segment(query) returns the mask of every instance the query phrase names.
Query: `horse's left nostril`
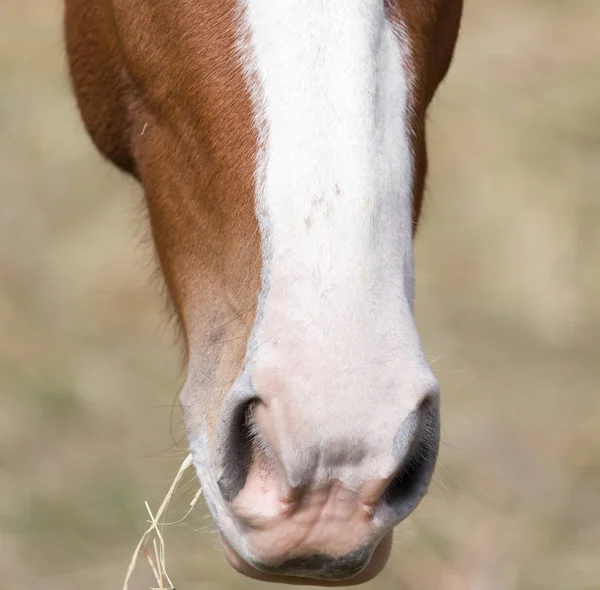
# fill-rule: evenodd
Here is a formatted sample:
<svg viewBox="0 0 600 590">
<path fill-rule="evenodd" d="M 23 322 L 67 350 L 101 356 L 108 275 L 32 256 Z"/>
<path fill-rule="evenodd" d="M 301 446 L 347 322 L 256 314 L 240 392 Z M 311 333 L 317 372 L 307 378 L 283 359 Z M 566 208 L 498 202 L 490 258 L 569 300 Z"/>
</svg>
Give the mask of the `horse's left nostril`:
<svg viewBox="0 0 600 590">
<path fill-rule="evenodd" d="M 421 418 L 426 417 L 426 414 L 431 411 L 439 411 L 440 397 L 439 388 L 436 386 L 429 391 L 421 400 L 418 406 L 418 411 L 421 417 Z"/>
<path fill-rule="evenodd" d="M 397 514 L 399 518 L 403 518 L 411 512 L 425 494 L 431 478 L 436 461 L 439 444 L 439 413 L 436 402 L 430 401 L 421 406 L 421 410 L 415 413 L 413 417 L 415 432 L 409 447 L 405 451 L 400 468 L 384 492 L 383 499 Z"/>
</svg>

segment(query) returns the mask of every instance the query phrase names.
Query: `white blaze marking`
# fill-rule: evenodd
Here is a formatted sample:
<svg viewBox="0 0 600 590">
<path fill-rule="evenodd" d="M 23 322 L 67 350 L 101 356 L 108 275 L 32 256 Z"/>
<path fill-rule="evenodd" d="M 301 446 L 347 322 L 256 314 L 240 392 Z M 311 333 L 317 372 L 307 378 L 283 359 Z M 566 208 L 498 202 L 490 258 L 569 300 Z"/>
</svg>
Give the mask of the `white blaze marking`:
<svg viewBox="0 0 600 590">
<path fill-rule="evenodd" d="M 283 403 L 314 408 L 312 428 L 324 427 L 312 440 L 319 439 L 325 449 L 332 449 L 356 428 L 356 420 L 371 413 L 379 428 L 366 451 L 385 455 L 400 421 L 415 408 L 415 399 L 435 383 L 424 360 L 412 316 L 412 224 L 411 203 L 413 164 L 409 135 L 408 47 L 386 16 L 383 0 L 242 0 L 248 33 L 249 75 L 265 146 L 260 156 L 257 200 L 263 247 L 263 287 L 253 341 L 256 365 L 278 369 L 293 382 Z M 336 457 L 319 457 L 324 480 L 337 468 Z M 348 477 L 362 477 L 356 466 L 349 466 Z M 316 468 L 306 456 L 297 460 L 307 468 Z M 378 399 L 378 416 L 373 415 L 373 398 Z M 290 431 L 280 437 L 284 445 Z M 380 464 L 382 473 L 390 466 Z"/>
<path fill-rule="evenodd" d="M 412 160 L 408 136 L 407 113 L 408 87 L 404 52 L 393 26 L 386 18 L 382 0 L 245 0 L 245 15 L 250 31 L 255 73 L 258 79 L 263 110 L 259 117 L 266 124 L 266 149 L 262 165 L 264 176 L 259 197 L 261 212 L 268 218 L 262 228 L 271 244 L 269 273 L 281 272 L 290 277 L 314 270 L 315 266 L 328 269 L 327 283 L 338 286 L 359 268 L 367 271 L 391 266 L 402 273 L 411 251 L 411 206 Z"/>
</svg>

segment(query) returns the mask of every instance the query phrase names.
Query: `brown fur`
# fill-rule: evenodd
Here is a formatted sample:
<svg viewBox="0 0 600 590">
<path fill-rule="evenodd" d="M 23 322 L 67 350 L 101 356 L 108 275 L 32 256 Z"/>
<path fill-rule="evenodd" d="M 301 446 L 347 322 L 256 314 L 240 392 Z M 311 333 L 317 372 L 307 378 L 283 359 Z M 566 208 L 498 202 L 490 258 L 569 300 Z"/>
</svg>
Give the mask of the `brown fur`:
<svg viewBox="0 0 600 590">
<path fill-rule="evenodd" d="M 413 88 L 414 114 L 411 122 L 414 141 L 413 150 L 415 161 L 415 177 L 413 189 L 413 227 L 416 232 L 422 208 L 427 170 L 426 127 L 426 111 L 439 85 L 446 76 L 451 63 L 458 34 L 464 0 L 386 0 L 390 18 L 402 24 L 410 40 L 411 54 L 413 69 Z"/>
<path fill-rule="evenodd" d="M 160 2 L 147 0 L 67 0 L 65 17 L 67 49 L 75 93 L 85 125 L 100 151 L 124 171 L 134 174 L 142 182 L 150 216 L 152 233 L 166 282 L 183 325 L 188 348 L 205 349 L 206 379 L 218 379 L 224 386 L 241 364 L 254 314 L 260 274 L 260 241 L 254 210 L 254 155 L 258 149 L 251 105 L 233 48 L 236 41 L 236 4 L 234 0 Z M 227 348 L 219 351 L 219 342 L 228 341 Z"/>
</svg>

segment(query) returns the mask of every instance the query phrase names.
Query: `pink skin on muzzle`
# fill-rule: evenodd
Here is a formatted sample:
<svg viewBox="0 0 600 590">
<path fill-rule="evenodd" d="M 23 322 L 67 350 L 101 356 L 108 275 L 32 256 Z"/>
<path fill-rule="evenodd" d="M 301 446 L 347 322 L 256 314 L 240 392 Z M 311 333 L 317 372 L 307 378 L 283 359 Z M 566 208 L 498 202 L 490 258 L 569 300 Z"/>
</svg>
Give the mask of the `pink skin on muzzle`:
<svg viewBox="0 0 600 590">
<path fill-rule="evenodd" d="M 348 579 L 336 581 L 302 578 L 264 573 L 245 562 L 235 551 L 222 535 L 221 540 L 228 563 L 238 572 L 253 579 L 266 582 L 283 583 L 294 585 L 307 585 L 328 587 L 352 586 L 367 582 L 373 579 L 383 570 L 390 556 L 394 534 L 390 531 L 377 546 L 369 563 L 360 573 Z"/>
</svg>

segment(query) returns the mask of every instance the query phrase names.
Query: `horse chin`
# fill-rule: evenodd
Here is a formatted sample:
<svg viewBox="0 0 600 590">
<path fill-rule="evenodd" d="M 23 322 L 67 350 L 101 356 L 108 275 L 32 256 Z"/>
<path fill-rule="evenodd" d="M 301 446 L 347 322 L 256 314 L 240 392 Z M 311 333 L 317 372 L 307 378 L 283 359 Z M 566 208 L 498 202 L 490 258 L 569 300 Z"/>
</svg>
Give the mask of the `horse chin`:
<svg viewBox="0 0 600 590">
<path fill-rule="evenodd" d="M 237 572 L 245 576 L 259 581 L 295 585 L 330 587 L 342 587 L 363 584 L 373 579 L 383 570 L 389 559 L 393 541 L 393 534 L 391 530 L 378 544 L 368 565 L 359 573 L 351 578 L 340 580 L 322 580 L 265 573 L 252 566 L 242 559 L 225 538 L 221 534 L 221 541 L 227 561 Z"/>
</svg>

